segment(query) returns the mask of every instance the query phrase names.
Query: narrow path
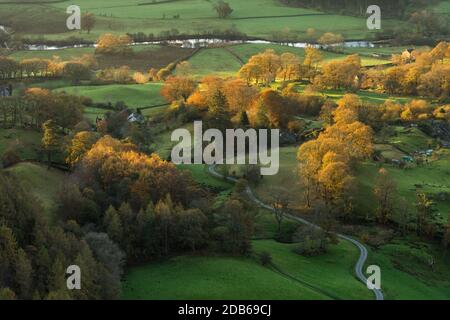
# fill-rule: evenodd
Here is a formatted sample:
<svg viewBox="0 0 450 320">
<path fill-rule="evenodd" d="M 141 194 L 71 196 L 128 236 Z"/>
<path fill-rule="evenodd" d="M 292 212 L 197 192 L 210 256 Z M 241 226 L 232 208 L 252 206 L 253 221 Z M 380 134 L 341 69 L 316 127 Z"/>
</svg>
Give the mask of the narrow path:
<svg viewBox="0 0 450 320">
<path fill-rule="evenodd" d="M 357 277 L 366 287 L 367 283 L 367 279 L 364 274 L 363 269 L 368 257 L 368 252 L 366 248 L 363 244 L 356 240 L 352 238 L 342 234 L 337 234 L 338 237 L 355 245 L 360 251 L 360 255 L 354 269 Z M 247 186 L 245 191 L 250 200 L 259 206 L 272 212 L 274 209 L 257 198 L 254 194 L 251 188 Z M 290 219 L 317 229 L 320 229 L 320 226 L 314 224 L 302 218 L 286 213 L 285 212 L 285 216 Z M 216 166 L 211 164 L 208 168 L 210 174 L 218 178 L 224 179 L 224 176 L 216 171 Z M 374 293 L 376 300 L 384 300 L 384 296 L 381 290 L 375 289 L 371 289 Z M 237 182 L 238 180 L 231 177 L 227 177 L 226 179 L 233 182 Z"/>
</svg>

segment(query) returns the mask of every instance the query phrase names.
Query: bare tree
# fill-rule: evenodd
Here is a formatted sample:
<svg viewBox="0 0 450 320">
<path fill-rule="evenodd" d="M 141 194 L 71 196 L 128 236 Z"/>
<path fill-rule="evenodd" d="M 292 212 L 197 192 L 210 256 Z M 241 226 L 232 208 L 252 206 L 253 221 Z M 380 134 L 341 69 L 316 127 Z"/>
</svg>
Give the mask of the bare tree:
<svg viewBox="0 0 450 320">
<path fill-rule="evenodd" d="M 219 0 L 214 6 L 214 9 L 217 13 L 219 17 L 223 19 L 229 17 L 233 11 L 229 3 L 223 1 L 223 0 Z"/>
<path fill-rule="evenodd" d="M 270 203 L 273 209 L 274 216 L 277 222 L 278 226 L 278 233 L 281 233 L 281 226 L 286 214 L 286 210 L 288 209 L 290 202 L 289 192 L 287 189 L 280 187 L 273 187 L 269 189 L 270 197 Z"/>
</svg>

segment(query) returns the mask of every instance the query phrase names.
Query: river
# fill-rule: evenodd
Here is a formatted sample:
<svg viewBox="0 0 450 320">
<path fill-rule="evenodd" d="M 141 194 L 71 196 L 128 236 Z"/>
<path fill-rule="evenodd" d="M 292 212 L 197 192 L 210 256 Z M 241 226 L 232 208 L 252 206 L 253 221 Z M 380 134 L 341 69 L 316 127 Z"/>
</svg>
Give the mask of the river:
<svg viewBox="0 0 450 320">
<path fill-rule="evenodd" d="M 177 46 L 183 48 L 204 48 L 212 46 L 221 45 L 248 44 L 275 44 L 298 48 L 304 48 L 309 45 L 319 47 L 319 45 L 305 42 L 286 42 L 282 43 L 278 42 L 263 40 L 226 40 L 214 38 L 208 39 L 194 39 L 172 40 L 141 42 L 132 43 L 131 46 L 144 45 L 162 45 Z M 32 44 L 34 45 L 27 45 L 25 49 L 33 51 L 42 51 L 59 50 L 73 48 L 95 47 L 95 44 L 83 44 L 67 46 L 60 46 L 38 45 Z M 361 47 L 368 48 L 376 47 L 374 43 L 367 41 L 348 41 L 344 42 L 343 46 L 349 48 Z"/>
</svg>

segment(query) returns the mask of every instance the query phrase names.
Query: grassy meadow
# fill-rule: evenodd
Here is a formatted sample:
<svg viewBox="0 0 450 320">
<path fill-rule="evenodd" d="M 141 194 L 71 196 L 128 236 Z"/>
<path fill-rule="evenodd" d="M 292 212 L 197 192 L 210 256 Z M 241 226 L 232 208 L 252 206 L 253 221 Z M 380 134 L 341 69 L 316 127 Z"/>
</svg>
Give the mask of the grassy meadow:
<svg viewBox="0 0 450 320">
<path fill-rule="evenodd" d="M 22 160 L 36 160 L 41 158 L 41 141 L 42 137 L 40 133 L 33 130 L 13 129 L 0 129 L 0 154 L 2 154 L 8 150 L 15 150 Z"/>
<path fill-rule="evenodd" d="M 252 300 L 264 300 L 268 299 L 281 300 L 328 300 L 327 296 L 295 281 L 287 278 L 267 268 L 260 265 L 252 259 L 248 258 L 181 256 L 164 261 L 131 269 L 124 280 L 122 298 L 136 300 L 194 300 L 198 299 L 219 300 L 233 300 L 237 299 Z"/>
<path fill-rule="evenodd" d="M 359 249 L 348 241 L 330 244 L 328 252 L 315 256 L 299 255 L 295 234 L 301 226 L 297 220 L 284 218 L 279 229 L 274 213 L 247 202 L 254 232 L 246 239 L 251 246 L 248 255 L 240 257 L 217 253 L 213 239 L 218 228 L 224 234 L 231 226 L 244 233 L 242 217 L 220 218 L 221 204 L 235 195 L 235 183 L 212 176 L 205 164 L 177 165 L 178 170 L 188 171 L 204 193 L 205 206 L 211 204 L 204 212 L 208 222 L 189 221 L 192 230 L 202 223 L 203 241 L 211 242 L 200 251 L 184 252 L 186 246 L 164 252 L 154 248 L 143 264 L 135 264 L 135 256 L 129 256 L 122 281 L 121 299 L 130 300 L 374 300 L 374 294 L 355 276 L 355 265 L 360 255 Z M 436 241 L 418 237 L 412 232 L 403 236 L 396 224 L 409 212 L 412 224 L 417 222 L 416 203 L 417 193 L 424 193 L 432 199 L 439 224 L 448 224 L 450 208 L 450 150 L 438 147 L 438 140 L 428 135 L 417 126 L 399 120 L 395 125 L 385 122 L 387 129 L 376 133 L 374 143 L 376 154 L 382 155 L 383 161 L 367 160 L 350 164 L 354 177 L 354 216 L 336 219 L 336 229 L 364 243 L 370 253 L 365 265 L 381 266 L 383 292 L 388 300 L 450 299 L 449 255 Z M 77 0 L 82 11 L 96 14 L 96 25 L 90 33 L 66 30 L 66 9 L 74 1 L 22 0 L 0 0 L 0 25 L 11 26 L 18 37 L 39 42 L 46 40 L 96 41 L 100 35 L 107 33 L 120 35 L 140 32 L 158 37 L 167 33 L 197 35 L 234 30 L 253 38 L 273 40 L 282 34 L 296 35 L 295 41 L 312 41 L 326 32 L 341 34 L 349 40 L 374 40 L 377 32 L 368 30 L 365 18 L 284 5 L 280 0 L 226 0 L 234 10 L 230 17 L 221 20 L 213 9 L 214 0 Z M 142 125 L 130 126 L 120 121 L 120 127 L 105 133 L 120 141 L 136 141 L 136 150 L 146 154 L 156 153 L 168 162 L 176 142 L 170 141 L 173 130 L 183 127 L 193 135 L 194 124 L 183 122 L 190 114 L 165 113 L 176 106 L 176 100 L 171 105 L 161 94 L 163 80 L 140 84 L 99 84 L 95 74 L 101 70 L 129 65 L 131 77 L 135 71 L 146 73 L 153 68 L 160 70 L 172 63 L 186 60 L 190 63 L 189 76 L 197 80 L 209 75 L 225 78 L 236 77 L 239 70 L 252 56 L 270 49 L 279 54 L 290 52 L 303 59 L 306 50 L 291 45 L 255 43 L 210 46 L 197 50 L 184 48 L 180 45 L 134 45 L 131 55 L 96 55 L 94 46 L 53 50 L 1 50 L 17 61 L 38 58 L 66 61 L 80 59 L 87 54 L 94 55 L 99 65 L 91 69 L 92 80 L 69 81 L 68 70 L 49 79 L 39 76 L 47 73 L 26 71 L 28 79 L 14 79 L 15 94 L 19 95 L 27 88 L 36 87 L 88 98 L 93 101 L 84 107 L 84 117 L 93 127 L 85 129 L 95 131 L 95 120 L 115 110 L 114 105 L 123 103 L 132 111 L 139 110 L 149 121 Z M 25 188 L 42 203 L 43 214 L 56 224 L 59 220 L 55 213 L 58 203 L 58 195 L 69 173 L 46 168 L 41 129 L 31 130 L 19 120 L 16 128 L 8 128 L 6 106 L 4 128 L 0 128 L 0 156 L 13 149 L 22 161 L 3 170 L 17 177 Z M 118 206 L 128 200 L 133 211 L 149 193 L 152 202 L 163 179 L 149 170 L 140 175 L 133 170 L 147 170 L 147 162 L 132 163 L 129 177 L 125 163 L 134 157 L 127 144 L 127 154 L 115 159 L 91 175 L 94 183 L 77 184 L 85 200 L 98 200 L 96 214 L 111 205 Z M 312 210 L 306 209 L 299 177 L 297 154 L 301 142 L 293 143 L 279 148 L 280 164 L 278 175 L 265 176 L 258 182 L 249 184 L 257 198 L 268 204 L 274 202 L 274 189 L 283 189 L 289 198 L 289 210 L 313 221 Z M 372 48 L 341 48 L 337 51 L 320 50 L 323 58 L 318 68 L 331 61 L 341 61 L 351 54 L 360 54 L 363 68 L 392 66 L 391 56 L 410 48 L 427 51 L 429 47 L 416 45 L 380 46 Z M 380 225 L 374 220 L 377 205 L 374 190 L 380 168 L 385 168 L 396 183 L 398 196 L 394 215 L 388 225 Z M 355 94 L 375 108 L 389 100 L 403 104 L 422 97 L 393 95 L 378 91 L 360 90 Z M 425 163 L 401 169 L 392 162 L 428 149 L 434 150 Z M 62 163 L 74 128 L 65 128 L 57 133 L 63 138 L 52 159 Z M 176 203 L 170 228 L 178 227 L 182 216 L 198 199 L 193 197 L 184 203 Z M 306 126 L 305 130 L 323 128 L 325 122 L 318 117 L 300 115 L 288 120 L 303 120 Z M 321 90 L 315 94 L 336 102 L 352 90 Z M 383 19 L 383 28 L 417 28 L 404 20 Z M 96 216 L 100 222 L 87 229 L 106 233 L 114 226 L 101 216 Z M 304 78 L 289 84 L 300 94 L 312 88 Z M 124 179 L 115 185 L 107 179 L 109 170 L 123 170 Z M 215 106 L 221 112 L 217 95 L 202 119 L 222 121 L 221 114 L 214 119 L 208 118 Z M 244 166 L 227 165 L 228 173 L 239 178 L 244 172 Z M 450 0 L 446 0 L 431 9 L 450 15 Z M 64 118 L 54 108 L 45 114 L 56 122 Z M 41 120 L 34 109 L 24 111 L 26 119 Z M 104 146 L 92 154 L 92 165 L 105 160 L 94 158 L 109 147 Z M 118 208 L 122 232 L 130 227 Z M 277 90 L 286 84 L 275 78 L 270 88 Z M 449 102 L 435 98 L 423 98 L 433 105 Z M 392 231 L 392 236 L 377 243 L 384 230 Z M 263 254 L 268 254 L 272 261 L 265 266 L 260 261 Z M 81 177 L 76 164 L 73 168 L 73 182 Z M 126 235 L 110 237 L 121 246 Z M 89 142 L 79 141 L 75 147 L 82 149 Z M 263 103 L 250 106 L 266 112 Z M 120 248 L 133 253 L 134 244 Z M 368 240 L 360 230 L 370 230 Z M 293 133 L 292 127 L 286 126 L 283 131 Z M 175 67 L 172 75 L 179 75 L 181 71 Z M 307 34 L 307 29 L 315 29 L 314 35 Z M 138 184 L 130 183 L 137 178 L 141 179 Z M 87 161 L 78 164 L 83 169 Z M 176 176 L 172 172 L 163 178 Z M 248 126 L 243 119 L 239 125 Z"/>
<path fill-rule="evenodd" d="M 36 39 L 44 33 L 46 38 L 55 39 L 71 36 L 94 40 L 102 33 L 144 32 L 157 34 L 163 31 L 177 29 L 185 33 L 194 34 L 208 30 L 222 30 L 233 28 L 254 37 L 271 38 L 272 34 L 288 28 L 294 33 L 298 34 L 300 38 L 306 38 L 305 32 L 309 28 L 315 28 L 319 34 L 330 31 L 341 33 L 348 39 L 364 39 L 372 36 L 373 32 L 366 28 L 366 19 L 357 17 L 343 16 L 336 14 L 326 14 L 313 10 L 286 6 L 281 4 L 276 0 L 248 0 L 244 2 L 237 0 L 228 0 L 234 11 L 228 19 L 219 19 L 210 2 L 202 0 L 182 0 L 166 3 L 162 1 L 150 2 L 131 0 L 119 1 L 120 0 L 98 1 L 81 0 L 76 3 L 85 11 L 93 12 L 97 17 L 97 24 L 90 34 L 65 30 L 66 8 L 73 3 L 69 1 L 59 1 L 51 3 L 36 3 L 17 1 L 17 4 L 3 4 L 0 12 L 0 18 L 6 22 L 25 21 L 20 27 L 20 32 Z M 404 23 L 394 19 L 384 19 L 385 27 Z"/>
<path fill-rule="evenodd" d="M 63 61 L 67 61 L 80 58 L 87 54 L 95 56 L 98 65 L 97 68 L 99 70 L 109 68 L 117 68 L 125 65 L 129 67 L 131 71 L 147 72 L 152 68 L 159 69 L 166 66 L 171 62 L 188 57 L 192 54 L 193 49 L 187 49 L 174 46 L 169 47 L 160 45 L 138 45 L 132 46 L 133 54 L 129 55 L 107 55 L 95 54 L 95 47 L 70 48 L 51 50 L 21 50 L 13 52 L 9 56 L 17 60 L 21 60 L 33 58 L 51 59 L 58 58 Z"/>
<path fill-rule="evenodd" d="M 382 287 L 386 299 L 391 300 L 448 300 L 450 297 L 450 278 L 448 272 L 449 256 L 444 256 L 437 246 L 428 244 L 412 239 L 396 239 L 390 243 L 384 245 L 377 249 L 370 249 L 369 256 L 368 265 L 373 264 L 380 266 L 382 273 Z M 432 267 L 429 266 L 430 257 L 435 259 L 435 265 Z"/>
<path fill-rule="evenodd" d="M 166 101 L 159 95 L 162 85 L 161 83 L 151 83 L 143 85 L 136 84 L 126 85 L 110 85 L 88 86 L 73 86 L 60 88 L 56 91 L 87 97 L 92 99 L 94 103 L 109 103 L 114 104 L 118 102 L 123 102 L 128 106 L 134 108 L 138 108 L 152 106 L 166 103 Z"/>
<path fill-rule="evenodd" d="M 23 187 L 27 189 L 39 200 L 43 207 L 45 215 L 50 219 L 54 219 L 54 212 L 56 204 L 56 198 L 61 187 L 64 174 L 55 169 L 48 170 L 46 166 L 37 164 L 24 162 L 7 169 L 7 171 L 11 173 L 19 179 L 23 186 Z"/>
</svg>

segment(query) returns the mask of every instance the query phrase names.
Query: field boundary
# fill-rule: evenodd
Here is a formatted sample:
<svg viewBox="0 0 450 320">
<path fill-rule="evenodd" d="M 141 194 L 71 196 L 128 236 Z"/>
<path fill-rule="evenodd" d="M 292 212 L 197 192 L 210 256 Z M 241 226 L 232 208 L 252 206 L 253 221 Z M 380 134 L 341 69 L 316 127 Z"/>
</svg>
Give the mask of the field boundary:
<svg viewBox="0 0 450 320">
<path fill-rule="evenodd" d="M 160 107 L 166 106 L 170 106 L 170 103 L 163 103 L 165 104 L 160 104 L 156 105 L 143 107 L 137 108 L 136 109 L 137 111 L 141 111 L 155 108 Z"/>
<path fill-rule="evenodd" d="M 287 273 L 277 266 L 276 264 L 272 263 L 271 266 L 274 272 L 278 273 L 279 274 L 285 278 L 298 283 L 307 287 L 311 289 L 332 299 L 337 300 L 342 300 L 342 299 L 326 291 L 307 282 L 297 278 Z"/>
<path fill-rule="evenodd" d="M 224 46 L 223 49 L 228 52 L 228 53 L 232 55 L 238 60 L 241 65 L 242 66 L 246 64 L 246 62 L 236 53 L 229 48 L 229 46 Z"/>
</svg>

